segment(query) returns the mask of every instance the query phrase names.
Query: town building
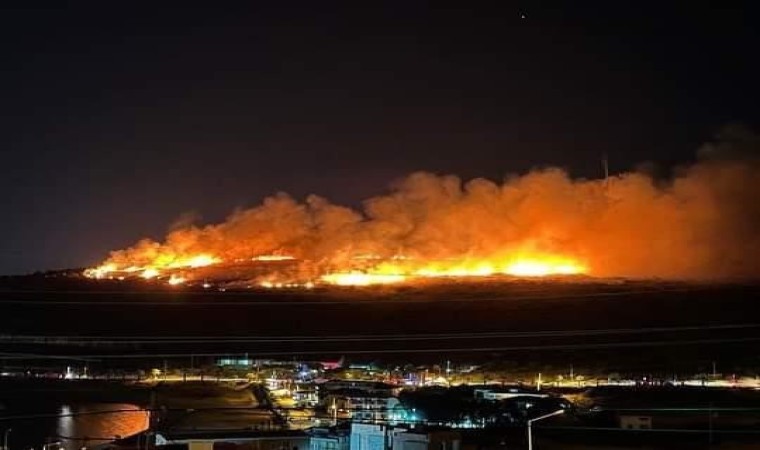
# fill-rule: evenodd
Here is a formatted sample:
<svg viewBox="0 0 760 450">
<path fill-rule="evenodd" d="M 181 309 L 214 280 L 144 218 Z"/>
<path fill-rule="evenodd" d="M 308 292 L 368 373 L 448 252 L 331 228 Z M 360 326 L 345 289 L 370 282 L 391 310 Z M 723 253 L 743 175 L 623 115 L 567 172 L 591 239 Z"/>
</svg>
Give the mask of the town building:
<svg viewBox="0 0 760 450">
<path fill-rule="evenodd" d="M 352 380 L 330 380 L 320 384 L 320 390 L 324 396 L 331 391 L 345 389 L 352 389 L 365 391 L 370 394 L 393 395 L 393 396 L 397 395 L 401 388 L 398 386 L 381 382 L 374 381 Z"/>
<path fill-rule="evenodd" d="M 487 388 L 478 388 L 474 390 L 474 394 L 475 398 L 484 400 L 497 401 L 505 400 L 517 397 L 549 398 L 548 394 L 516 387 L 491 387 Z"/>
<path fill-rule="evenodd" d="M 388 393 L 373 393 L 358 389 L 340 389 L 330 391 L 323 399 L 322 404 L 332 416 L 336 418 L 351 419 L 358 422 L 375 422 L 391 420 L 393 412 L 399 404 L 399 400 Z"/>
<path fill-rule="evenodd" d="M 156 446 L 179 445 L 187 445 L 189 450 L 209 450 L 226 446 L 231 447 L 243 447 L 247 450 L 309 450 L 310 440 L 306 433 L 300 430 L 268 431 L 252 431 L 242 430 L 238 431 L 226 430 L 184 430 L 173 432 L 160 432 L 156 434 Z"/>
<path fill-rule="evenodd" d="M 460 450 L 461 446 L 461 437 L 460 433 L 444 428 L 418 428 L 393 434 L 392 443 L 392 450 Z"/>
<path fill-rule="evenodd" d="M 319 404 L 319 391 L 312 383 L 298 383 L 295 390 L 293 391 L 292 396 L 293 400 L 298 407 L 313 407 Z"/>
<path fill-rule="evenodd" d="M 312 428 L 309 432 L 310 441 L 309 450 L 350 450 L 350 429 L 346 427 L 342 428 L 334 427 L 320 427 L 318 428 Z"/>
<path fill-rule="evenodd" d="M 365 424 L 353 423 L 351 427 L 350 442 L 350 450 L 461 450 L 461 434 L 448 428 L 436 427 L 423 427 L 411 428 L 403 426 L 395 427 L 382 424 Z"/>
<path fill-rule="evenodd" d="M 351 427 L 350 442 L 350 450 L 387 450 L 392 442 L 392 436 L 389 440 L 389 434 L 392 432 L 393 428 L 383 424 L 374 424 L 352 423 Z"/>
</svg>

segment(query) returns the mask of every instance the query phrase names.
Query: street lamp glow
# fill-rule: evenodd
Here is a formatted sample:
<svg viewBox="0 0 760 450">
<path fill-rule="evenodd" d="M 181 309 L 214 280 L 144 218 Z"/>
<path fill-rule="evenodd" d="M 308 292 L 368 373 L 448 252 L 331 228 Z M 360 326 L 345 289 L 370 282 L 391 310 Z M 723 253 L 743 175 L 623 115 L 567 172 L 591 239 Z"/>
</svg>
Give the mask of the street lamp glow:
<svg viewBox="0 0 760 450">
<path fill-rule="evenodd" d="M 4 433 L 3 440 L 3 450 L 9 450 L 8 441 L 8 437 L 9 433 L 13 430 L 11 428 L 7 428 Z"/>
</svg>

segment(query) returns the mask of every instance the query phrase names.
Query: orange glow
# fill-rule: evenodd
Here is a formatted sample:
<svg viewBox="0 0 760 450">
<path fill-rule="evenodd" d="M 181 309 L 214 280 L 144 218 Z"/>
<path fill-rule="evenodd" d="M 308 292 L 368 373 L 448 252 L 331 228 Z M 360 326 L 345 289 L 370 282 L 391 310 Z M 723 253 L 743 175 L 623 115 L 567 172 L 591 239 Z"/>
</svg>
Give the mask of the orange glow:
<svg viewBox="0 0 760 450">
<path fill-rule="evenodd" d="M 453 260 L 428 261 L 395 255 L 385 258 L 379 255 L 365 254 L 349 257 L 345 269 L 319 275 L 315 278 L 296 280 L 281 276 L 276 277 L 278 281 L 264 280 L 257 283 L 261 287 L 273 289 L 290 288 L 312 288 L 319 284 L 342 286 L 367 286 L 406 283 L 429 278 L 471 278 L 503 275 L 521 277 L 563 276 L 589 273 L 586 265 L 570 257 L 533 253 L 521 250 L 518 256 L 502 258 L 471 258 L 463 261 Z M 137 273 L 146 280 L 160 278 L 165 271 L 168 277 L 167 284 L 178 285 L 188 282 L 186 273 L 190 270 L 222 263 L 221 259 L 206 253 L 184 257 L 160 255 L 148 266 L 130 265 L 121 269 L 116 263 L 108 263 L 84 272 L 86 276 L 99 279 L 106 278 L 124 279 Z M 293 256 L 272 254 L 255 256 L 249 260 L 260 262 L 297 261 Z M 183 276 L 171 272 L 183 269 Z M 365 265 L 358 271 L 356 264 Z"/>
<path fill-rule="evenodd" d="M 586 273 L 586 268 L 582 265 L 576 262 L 569 260 L 529 260 L 518 260 L 508 266 L 505 270 L 505 274 L 516 276 L 525 277 L 549 276 L 556 275 L 574 275 Z"/>
<path fill-rule="evenodd" d="M 224 222 L 176 229 L 161 240 L 145 239 L 128 248 L 112 252 L 101 265 L 85 271 L 86 277 L 116 279 L 154 278 L 165 282 L 173 276 L 220 285 L 283 288 L 327 285 L 354 286 L 384 285 L 440 278 L 533 277 L 575 276 L 709 280 L 760 277 L 757 259 L 760 243 L 755 211 L 755 193 L 760 187 L 760 160 L 742 161 L 707 159 L 678 171 L 671 180 L 661 180 L 640 172 L 621 173 L 604 179 L 574 179 L 561 169 L 549 168 L 509 176 L 498 182 L 485 179 L 463 180 L 455 176 L 419 172 L 397 181 L 386 193 L 363 201 L 361 210 L 334 204 L 323 198 L 311 195 L 302 201 L 282 193 L 264 199 L 258 206 L 233 212 Z"/>
</svg>

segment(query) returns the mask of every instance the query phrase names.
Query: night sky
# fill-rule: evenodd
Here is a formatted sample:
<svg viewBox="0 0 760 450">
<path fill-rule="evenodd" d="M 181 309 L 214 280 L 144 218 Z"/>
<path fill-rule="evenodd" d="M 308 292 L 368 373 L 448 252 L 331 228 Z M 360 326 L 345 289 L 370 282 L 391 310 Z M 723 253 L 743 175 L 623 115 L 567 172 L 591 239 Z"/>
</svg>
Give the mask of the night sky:
<svg viewBox="0 0 760 450">
<path fill-rule="evenodd" d="M 727 123 L 757 125 L 760 105 L 757 11 L 737 3 L 716 2 L 713 9 L 698 1 L 684 9 L 637 2 L 568 2 L 560 6 L 534 2 L 500 2 L 499 7 L 433 8 L 425 2 L 385 2 L 383 7 L 339 8 L 328 2 L 251 2 L 251 9 L 139 9 L 128 3 L 100 2 L 100 7 L 0 10 L 2 164 L 0 184 L 5 201 L 0 229 L 0 274 L 90 265 L 145 236 L 159 238 L 179 217 L 194 216 L 202 223 L 220 221 L 236 207 L 252 206 L 278 190 L 300 197 L 313 192 L 358 207 L 363 199 L 383 192 L 391 181 L 417 169 L 499 180 L 506 174 L 549 165 L 565 167 L 576 177 L 599 177 L 601 154 L 609 153 L 611 171 L 624 171 L 649 160 L 664 168 L 691 161 L 698 147 Z"/>
</svg>

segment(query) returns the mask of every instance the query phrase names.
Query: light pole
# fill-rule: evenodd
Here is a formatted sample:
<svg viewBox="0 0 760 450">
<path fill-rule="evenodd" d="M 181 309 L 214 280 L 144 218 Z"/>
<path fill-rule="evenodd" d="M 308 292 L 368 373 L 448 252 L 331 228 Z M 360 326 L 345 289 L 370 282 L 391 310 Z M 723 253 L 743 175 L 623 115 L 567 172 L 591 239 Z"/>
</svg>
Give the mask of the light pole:
<svg viewBox="0 0 760 450">
<path fill-rule="evenodd" d="M 3 450 L 9 450 L 8 443 L 8 437 L 9 433 L 13 430 L 11 428 L 7 428 L 4 433 L 3 444 Z"/>
<path fill-rule="evenodd" d="M 532 423 L 554 416 L 559 415 L 564 413 L 564 410 L 560 409 L 551 413 L 531 419 L 527 420 L 527 432 L 528 450 L 533 450 L 532 439 Z"/>
</svg>

